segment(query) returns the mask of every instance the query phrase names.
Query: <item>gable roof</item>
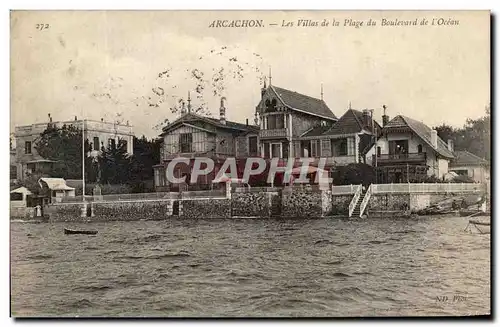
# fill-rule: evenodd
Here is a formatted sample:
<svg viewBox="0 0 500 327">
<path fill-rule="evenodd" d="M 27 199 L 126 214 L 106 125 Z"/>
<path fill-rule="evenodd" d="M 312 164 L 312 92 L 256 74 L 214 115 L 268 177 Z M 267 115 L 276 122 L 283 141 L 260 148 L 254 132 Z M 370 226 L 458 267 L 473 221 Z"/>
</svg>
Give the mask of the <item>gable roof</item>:
<svg viewBox="0 0 500 327">
<path fill-rule="evenodd" d="M 488 161 L 476 155 L 465 150 L 463 151 L 455 151 L 455 158 L 450 164 L 450 166 L 465 166 L 482 165 L 482 166 L 491 164 Z"/>
<path fill-rule="evenodd" d="M 311 128 L 302 134 L 301 137 L 310 137 L 321 136 L 332 127 L 330 126 L 323 126 L 319 125 L 321 126 L 316 126 Z"/>
<path fill-rule="evenodd" d="M 447 144 L 437 135 L 437 146 L 436 150 L 432 145 L 431 138 L 432 129 L 428 126 L 421 122 L 403 115 L 398 115 L 389 122 L 387 124 L 383 129 L 395 128 L 408 127 L 418 136 L 440 155 L 447 158 L 454 158 L 454 154 L 449 150 Z"/>
<path fill-rule="evenodd" d="M 370 125 L 365 123 L 363 118 L 363 114 L 361 111 L 353 109 L 348 109 L 341 117 L 329 130 L 324 133 L 324 135 L 341 135 L 358 133 L 362 131 L 362 130 L 366 130 L 371 132 L 372 128 Z M 374 120 L 376 130 L 379 132 L 382 130 L 381 126 Z"/>
<path fill-rule="evenodd" d="M 272 85 L 270 85 L 268 89 L 271 89 L 278 97 L 284 105 L 293 110 L 321 117 L 326 119 L 333 120 L 337 120 L 337 118 L 329 108 L 323 100 L 305 95 L 300 93 L 296 92 Z"/>
<path fill-rule="evenodd" d="M 46 178 L 44 177 L 39 179 L 39 183 L 41 187 L 42 186 L 41 182 L 45 182 L 50 190 L 74 190 L 75 188 L 67 186 L 66 181 L 62 178 Z"/>
<path fill-rule="evenodd" d="M 243 124 L 226 120 L 226 124 L 222 124 L 219 120 L 215 118 L 202 116 L 194 113 L 186 113 L 166 126 L 162 128 L 162 135 L 163 135 L 176 126 L 183 123 L 187 123 L 195 121 L 201 121 L 209 124 L 217 128 L 228 129 L 235 130 L 241 132 L 257 132 L 260 128 L 259 126 Z"/>
</svg>

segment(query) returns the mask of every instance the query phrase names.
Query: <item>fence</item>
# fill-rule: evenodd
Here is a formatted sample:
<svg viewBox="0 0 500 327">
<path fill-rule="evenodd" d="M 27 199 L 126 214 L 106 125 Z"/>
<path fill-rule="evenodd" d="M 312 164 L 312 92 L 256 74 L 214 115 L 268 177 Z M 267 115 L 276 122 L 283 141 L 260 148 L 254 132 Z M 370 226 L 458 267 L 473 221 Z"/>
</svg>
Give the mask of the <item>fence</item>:
<svg viewBox="0 0 500 327">
<path fill-rule="evenodd" d="M 97 202 L 120 201 L 156 200 L 177 199 L 206 198 L 207 197 L 217 198 L 226 197 L 226 189 L 218 189 L 216 190 L 199 191 L 171 192 L 141 193 L 121 194 L 113 194 L 97 196 L 86 195 L 85 200 L 89 202 Z M 75 197 L 65 197 L 61 199 L 60 203 L 68 203 L 83 202 L 83 196 L 77 196 Z"/>
<path fill-rule="evenodd" d="M 477 191 L 477 192 L 486 190 L 484 184 L 470 183 L 402 183 L 400 184 L 372 184 L 372 193 L 440 193 L 444 192 L 449 193 L 455 193 Z"/>
<path fill-rule="evenodd" d="M 337 195 L 344 195 L 355 194 L 358 189 L 359 186 L 362 186 L 360 185 L 333 185 L 332 188 L 332 194 Z"/>
</svg>

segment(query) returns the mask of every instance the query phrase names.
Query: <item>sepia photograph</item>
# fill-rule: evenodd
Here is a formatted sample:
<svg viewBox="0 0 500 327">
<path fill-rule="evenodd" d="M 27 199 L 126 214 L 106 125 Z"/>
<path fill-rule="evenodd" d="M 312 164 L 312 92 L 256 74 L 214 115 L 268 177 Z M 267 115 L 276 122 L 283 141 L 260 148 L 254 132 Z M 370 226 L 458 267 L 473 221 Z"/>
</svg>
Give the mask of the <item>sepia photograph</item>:
<svg viewBox="0 0 500 327">
<path fill-rule="evenodd" d="M 487 10 L 438 11 L 424 10 L 204 10 L 10 10 L 10 221 L 10 315 L 14 318 L 290 318 L 492 317 L 491 232 L 491 12 Z"/>
</svg>

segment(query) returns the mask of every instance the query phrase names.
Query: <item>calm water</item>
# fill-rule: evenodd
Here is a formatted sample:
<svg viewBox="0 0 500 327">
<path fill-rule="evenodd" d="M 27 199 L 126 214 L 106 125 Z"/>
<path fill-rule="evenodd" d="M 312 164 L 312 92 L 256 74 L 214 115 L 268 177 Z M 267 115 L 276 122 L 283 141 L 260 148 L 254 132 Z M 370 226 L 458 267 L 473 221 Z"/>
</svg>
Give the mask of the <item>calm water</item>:
<svg viewBox="0 0 500 327">
<path fill-rule="evenodd" d="M 180 220 L 95 223 L 11 224 L 11 309 L 14 316 L 328 316 L 469 315 L 490 313 L 490 235 L 466 234 L 463 230 L 467 224 L 467 218 L 425 218 L 412 219 L 378 219 L 356 220 L 327 219 L 305 220 Z M 63 227 L 100 230 L 97 236 L 63 235 Z M 448 296 L 448 301 L 436 301 L 438 297 Z"/>
</svg>

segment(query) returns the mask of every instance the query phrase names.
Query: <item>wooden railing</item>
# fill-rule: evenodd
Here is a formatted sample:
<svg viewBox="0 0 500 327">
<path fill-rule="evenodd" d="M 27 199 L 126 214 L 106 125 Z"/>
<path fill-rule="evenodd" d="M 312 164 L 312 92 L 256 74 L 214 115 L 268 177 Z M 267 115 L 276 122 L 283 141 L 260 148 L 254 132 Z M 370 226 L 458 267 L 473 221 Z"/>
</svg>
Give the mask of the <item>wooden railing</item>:
<svg viewBox="0 0 500 327">
<path fill-rule="evenodd" d="M 373 159 L 372 157 L 373 162 L 377 161 L 378 163 L 395 162 L 409 162 L 407 163 L 416 162 L 425 162 L 426 160 L 426 154 L 427 153 L 424 152 L 420 153 L 416 153 L 394 154 L 381 154 L 377 156 L 373 155 Z"/>
<path fill-rule="evenodd" d="M 260 130 L 259 133 L 260 138 L 275 138 L 280 137 L 284 138 L 288 136 L 287 128 L 284 128 L 280 129 L 270 129 Z"/>
<path fill-rule="evenodd" d="M 376 194 L 377 193 L 431 193 L 446 192 L 446 193 L 484 191 L 486 187 L 482 184 L 474 183 L 403 183 L 399 184 L 373 184 L 372 192 Z"/>
<path fill-rule="evenodd" d="M 368 189 L 364 197 L 360 206 L 360 217 L 362 217 L 365 210 L 367 206 L 371 196 L 373 188 L 372 187 L 373 185 L 371 184 L 368 188 Z"/>
<path fill-rule="evenodd" d="M 351 201 L 349 205 L 349 217 L 351 217 L 354 210 L 357 204 L 362 193 L 362 185 L 357 185 L 357 188 L 352 200 Z"/>
</svg>

